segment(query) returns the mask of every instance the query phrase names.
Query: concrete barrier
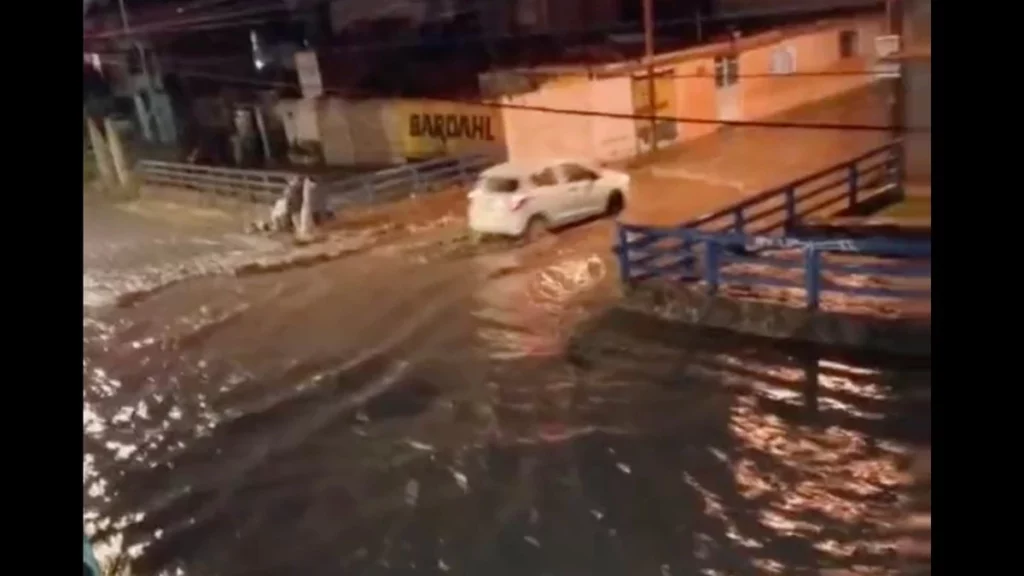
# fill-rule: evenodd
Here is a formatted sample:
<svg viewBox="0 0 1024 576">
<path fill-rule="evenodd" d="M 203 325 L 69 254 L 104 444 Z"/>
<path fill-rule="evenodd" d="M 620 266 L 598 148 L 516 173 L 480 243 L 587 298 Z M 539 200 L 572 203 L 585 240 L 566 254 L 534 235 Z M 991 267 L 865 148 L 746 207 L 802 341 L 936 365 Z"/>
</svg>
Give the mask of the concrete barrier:
<svg viewBox="0 0 1024 576">
<path fill-rule="evenodd" d="M 691 326 L 715 328 L 770 338 L 784 339 L 885 353 L 893 353 L 911 356 L 930 357 L 931 317 L 884 317 L 820 310 L 813 311 L 770 302 L 740 299 L 719 294 L 711 295 L 702 287 L 675 283 L 651 282 L 630 290 L 618 306 L 625 310 L 651 315 L 660 319 Z"/>
</svg>

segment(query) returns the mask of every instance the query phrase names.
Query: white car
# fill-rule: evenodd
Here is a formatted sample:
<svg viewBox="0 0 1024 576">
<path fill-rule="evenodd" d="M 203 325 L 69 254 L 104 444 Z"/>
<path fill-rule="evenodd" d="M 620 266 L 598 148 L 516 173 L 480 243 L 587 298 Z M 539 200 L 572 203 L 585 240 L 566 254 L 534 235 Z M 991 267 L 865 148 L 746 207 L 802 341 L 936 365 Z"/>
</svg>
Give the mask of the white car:
<svg viewBox="0 0 1024 576">
<path fill-rule="evenodd" d="M 469 194 L 468 225 L 476 233 L 534 239 L 550 229 L 563 226 L 603 214 L 615 215 L 625 207 L 629 192 L 630 178 L 627 174 L 611 170 L 602 169 L 582 161 L 553 161 L 539 164 L 505 163 L 494 166 L 482 172 L 474 188 Z"/>
</svg>

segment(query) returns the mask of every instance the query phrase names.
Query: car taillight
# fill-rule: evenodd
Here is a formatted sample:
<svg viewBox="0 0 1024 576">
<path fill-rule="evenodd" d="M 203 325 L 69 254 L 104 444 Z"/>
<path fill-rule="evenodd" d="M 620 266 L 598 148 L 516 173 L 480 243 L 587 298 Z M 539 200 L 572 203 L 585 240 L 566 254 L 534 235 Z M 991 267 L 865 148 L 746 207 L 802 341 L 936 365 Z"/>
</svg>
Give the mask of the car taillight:
<svg viewBox="0 0 1024 576">
<path fill-rule="evenodd" d="M 517 211 L 528 203 L 529 197 L 519 197 L 515 198 L 509 200 L 509 206 L 511 211 Z"/>
</svg>

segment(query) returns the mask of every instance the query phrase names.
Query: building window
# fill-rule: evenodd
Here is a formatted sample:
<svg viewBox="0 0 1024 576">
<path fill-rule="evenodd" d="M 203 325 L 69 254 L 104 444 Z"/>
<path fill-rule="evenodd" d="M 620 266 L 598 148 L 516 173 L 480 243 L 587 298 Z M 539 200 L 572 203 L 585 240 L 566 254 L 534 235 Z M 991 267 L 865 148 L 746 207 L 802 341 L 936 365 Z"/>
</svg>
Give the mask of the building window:
<svg viewBox="0 0 1024 576">
<path fill-rule="evenodd" d="M 841 59 L 851 58 L 857 56 L 859 52 L 858 34 L 856 30 L 843 30 L 839 32 L 839 54 Z"/>
<path fill-rule="evenodd" d="M 789 46 L 778 48 L 773 52 L 771 62 L 771 73 L 778 75 L 786 75 L 795 73 L 795 61 L 796 53 L 795 48 Z"/>
<path fill-rule="evenodd" d="M 716 88 L 723 88 L 735 85 L 738 81 L 739 74 L 738 59 L 734 54 L 730 56 L 719 56 L 715 58 L 715 84 Z"/>
</svg>

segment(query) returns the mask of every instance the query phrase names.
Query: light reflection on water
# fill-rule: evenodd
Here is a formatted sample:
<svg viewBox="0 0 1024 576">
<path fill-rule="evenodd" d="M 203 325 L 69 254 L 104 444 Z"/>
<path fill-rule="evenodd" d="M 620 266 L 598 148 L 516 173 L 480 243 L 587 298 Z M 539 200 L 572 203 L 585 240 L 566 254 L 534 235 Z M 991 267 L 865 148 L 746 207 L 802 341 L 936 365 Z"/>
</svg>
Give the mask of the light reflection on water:
<svg viewBox="0 0 1024 576">
<path fill-rule="evenodd" d="M 860 574 L 899 573 L 888 528 L 913 499 L 904 465 L 911 444 L 884 424 L 901 401 L 891 370 L 832 358 L 817 359 L 817 420 L 809 420 L 804 407 L 807 360 L 714 338 L 669 345 L 617 334 L 594 359 L 567 361 L 564 347 L 574 325 L 595 310 L 580 301 L 608 284 L 606 263 L 597 257 L 581 257 L 538 268 L 513 259 L 405 269 L 392 278 L 356 277 L 348 264 L 264 278 L 181 287 L 127 310 L 86 320 L 85 398 L 87 527 L 101 538 L 120 533 L 145 573 L 184 567 L 189 574 L 625 574 L 798 573 L 810 568 L 859 566 Z"/>
<path fill-rule="evenodd" d="M 475 305 L 473 315 L 484 324 L 478 328 L 477 335 L 488 350 L 488 357 L 498 360 L 510 360 L 528 357 L 553 356 L 560 354 L 572 329 L 585 311 L 571 308 L 574 302 L 600 285 L 607 276 L 606 263 L 595 254 L 584 257 L 564 260 L 537 270 L 508 274 L 486 283 L 474 294 Z M 515 268 L 515 261 L 502 263 Z"/>
</svg>

